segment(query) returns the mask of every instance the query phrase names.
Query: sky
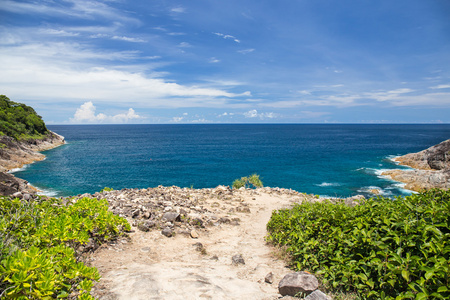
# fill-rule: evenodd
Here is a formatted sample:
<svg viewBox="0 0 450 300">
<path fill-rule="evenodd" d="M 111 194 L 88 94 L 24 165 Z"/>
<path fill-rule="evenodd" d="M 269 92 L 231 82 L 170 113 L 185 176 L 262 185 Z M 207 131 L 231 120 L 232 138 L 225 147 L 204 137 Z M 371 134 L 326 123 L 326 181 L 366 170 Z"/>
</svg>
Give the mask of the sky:
<svg viewBox="0 0 450 300">
<path fill-rule="evenodd" d="M 0 0 L 0 92 L 12 100 L 32 106 L 48 124 L 114 124 L 137 123 L 141 124 L 202 123 L 450 123 L 450 0 L 232 0 L 101 0 L 96 1 L 74 0 L 58 0 L 24 1 Z"/>
</svg>

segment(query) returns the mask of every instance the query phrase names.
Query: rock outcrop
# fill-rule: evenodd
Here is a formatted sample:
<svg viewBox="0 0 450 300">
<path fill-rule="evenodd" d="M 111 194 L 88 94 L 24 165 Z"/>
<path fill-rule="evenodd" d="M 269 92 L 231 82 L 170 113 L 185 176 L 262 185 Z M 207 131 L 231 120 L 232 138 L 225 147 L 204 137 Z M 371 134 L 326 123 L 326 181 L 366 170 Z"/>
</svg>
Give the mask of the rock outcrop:
<svg viewBox="0 0 450 300">
<path fill-rule="evenodd" d="M 50 131 L 45 138 L 41 139 L 26 140 L 20 141 L 8 136 L 0 136 L 0 172 L 6 172 L 15 168 L 20 168 L 35 161 L 43 160 L 46 156 L 37 152 L 48 150 L 64 144 L 65 142 L 64 137 Z"/>
<path fill-rule="evenodd" d="M 414 170 L 402 170 L 398 169 L 386 171 L 381 174 L 397 181 L 402 182 L 406 184 L 405 188 L 415 191 L 425 190 L 435 188 L 450 189 L 450 139 L 422 151 L 416 153 L 412 153 L 393 159 L 400 164 L 414 168 Z"/>
<path fill-rule="evenodd" d="M 65 142 L 64 137 L 50 131 L 45 138 L 36 140 L 26 140 L 20 141 L 8 136 L 0 136 L 0 195 L 11 195 L 18 192 L 29 193 L 35 193 L 38 191 L 31 186 L 24 180 L 15 177 L 7 172 L 15 168 L 20 168 L 35 161 L 43 160 L 46 156 L 38 152 L 48 150 L 64 144 Z"/>
</svg>

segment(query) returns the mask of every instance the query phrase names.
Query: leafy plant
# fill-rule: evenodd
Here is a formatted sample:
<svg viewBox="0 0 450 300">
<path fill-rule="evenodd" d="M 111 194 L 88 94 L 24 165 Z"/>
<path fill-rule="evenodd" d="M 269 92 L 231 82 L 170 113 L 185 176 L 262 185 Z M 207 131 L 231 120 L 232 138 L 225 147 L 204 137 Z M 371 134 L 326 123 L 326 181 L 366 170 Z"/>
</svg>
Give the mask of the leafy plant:
<svg viewBox="0 0 450 300">
<path fill-rule="evenodd" d="M 113 188 L 105 187 L 100 191 L 100 193 L 110 191 L 114 191 L 114 189 Z"/>
<path fill-rule="evenodd" d="M 243 187 L 247 188 L 252 187 L 254 188 L 263 187 L 263 184 L 259 177 L 259 175 L 255 174 L 253 174 L 247 177 L 242 177 L 239 179 L 237 179 L 233 182 L 232 187 L 236 189 Z"/>
<path fill-rule="evenodd" d="M 99 243 L 113 239 L 120 235 L 125 230 L 129 230 L 130 226 L 126 220 L 114 215 L 108 211 L 108 205 L 106 200 L 98 200 L 94 198 L 83 198 L 64 206 L 62 200 L 53 198 L 43 198 L 33 201 L 29 201 L 0 197 L 0 296 L 9 299 L 24 298 L 22 299 L 65 298 L 76 293 L 80 299 L 92 299 L 89 293 L 92 286 L 92 280 L 99 280 L 99 274 L 95 268 L 88 267 L 81 262 L 81 251 L 74 251 L 92 240 Z"/>
<path fill-rule="evenodd" d="M 361 297 L 371 299 L 450 299 L 450 191 L 434 190 L 402 198 L 391 199 L 382 197 L 367 200 L 354 207 L 350 207 L 341 202 L 335 204 L 328 202 L 305 203 L 289 209 L 274 212 L 267 226 L 269 233 L 268 240 L 276 244 L 285 246 L 293 259 L 293 267 L 300 270 L 307 269 L 321 276 L 326 284 L 338 291 L 348 291 L 357 292 Z"/>
</svg>

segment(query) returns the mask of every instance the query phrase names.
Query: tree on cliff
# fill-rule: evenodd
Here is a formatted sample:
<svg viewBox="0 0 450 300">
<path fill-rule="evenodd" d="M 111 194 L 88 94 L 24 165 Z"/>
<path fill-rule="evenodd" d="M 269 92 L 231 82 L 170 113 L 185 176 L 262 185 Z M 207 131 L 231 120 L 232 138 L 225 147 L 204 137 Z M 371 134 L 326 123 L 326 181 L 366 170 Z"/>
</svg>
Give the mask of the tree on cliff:
<svg viewBox="0 0 450 300">
<path fill-rule="evenodd" d="M 16 139 L 24 139 L 31 137 L 35 138 L 49 133 L 42 118 L 37 114 L 33 108 L 24 104 L 14 102 L 4 95 L 0 95 L 0 135 L 5 135 L 10 136 Z"/>
</svg>

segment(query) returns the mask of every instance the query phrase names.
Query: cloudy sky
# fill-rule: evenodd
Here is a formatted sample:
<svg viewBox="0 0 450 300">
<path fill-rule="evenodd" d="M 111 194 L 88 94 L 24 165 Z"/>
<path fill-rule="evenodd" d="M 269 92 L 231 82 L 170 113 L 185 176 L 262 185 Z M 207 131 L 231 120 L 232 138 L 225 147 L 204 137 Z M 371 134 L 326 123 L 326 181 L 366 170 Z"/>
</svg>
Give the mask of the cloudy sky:
<svg viewBox="0 0 450 300">
<path fill-rule="evenodd" d="M 270 0 L 104 0 L 100 1 L 66 0 L 17 1 L 0 0 L 0 92 L 12 100 L 33 106 L 48 124 L 121 123 L 425 123 L 450 122 L 450 0 Z"/>
</svg>

